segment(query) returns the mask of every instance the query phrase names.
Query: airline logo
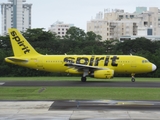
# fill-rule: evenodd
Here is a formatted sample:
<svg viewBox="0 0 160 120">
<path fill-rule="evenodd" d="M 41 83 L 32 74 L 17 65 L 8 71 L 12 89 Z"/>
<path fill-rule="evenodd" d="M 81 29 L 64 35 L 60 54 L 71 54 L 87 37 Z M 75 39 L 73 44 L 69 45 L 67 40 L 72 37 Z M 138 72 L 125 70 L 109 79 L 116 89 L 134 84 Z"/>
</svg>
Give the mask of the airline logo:
<svg viewBox="0 0 160 120">
<path fill-rule="evenodd" d="M 111 56 L 99 57 L 91 56 L 93 57 L 88 58 L 90 57 L 76 57 L 78 58 L 72 57 L 66 57 L 64 58 L 64 62 L 70 63 L 74 63 L 79 64 L 93 66 L 98 66 L 100 61 L 103 61 L 104 66 L 108 66 L 109 61 L 111 61 L 111 66 L 114 66 L 115 67 L 119 65 L 116 63 L 116 59 L 117 60 L 120 58 L 117 56 Z M 66 65 L 67 67 L 67 64 Z"/>
<path fill-rule="evenodd" d="M 23 52 L 24 50 L 24 54 L 26 54 L 30 52 L 30 48 L 29 50 L 28 46 L 25 45 L 23 40 L 19 37 L 15 31 L 13 31 L 11 32 L 12 40 L 15 40 L 17 43 L 22 49 Z"/>
</svg>

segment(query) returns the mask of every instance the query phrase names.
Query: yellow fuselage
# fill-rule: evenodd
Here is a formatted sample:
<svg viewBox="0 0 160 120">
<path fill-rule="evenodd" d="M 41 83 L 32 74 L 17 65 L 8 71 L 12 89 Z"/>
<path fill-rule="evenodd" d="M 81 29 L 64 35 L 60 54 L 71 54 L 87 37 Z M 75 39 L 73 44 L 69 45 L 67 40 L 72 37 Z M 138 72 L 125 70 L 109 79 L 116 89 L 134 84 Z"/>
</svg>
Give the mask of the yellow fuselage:
<svg viewBox="0 0 160 120">
<path fill-rule="evenodd" d="M 114 70 L 115 73 L 135 73 L 133 74 L 151 72 L 152 70 L 152 63 L 151 63 L 145 58 L 137 56 L 127 55 L 36 55 L 38 56 L 23 57 L 21 56 L 20 58 L 28 61 L 26 62 L 17 62 L 7 59 L 9 58 L 4 59 L 8 62 L 22 66 L 31 68 L 35 69 L 40 70 L 51 72 L 65 72 L 69 73 L 82 74 L 82 72 L 72 68 L 72 67 L 66 65 L 66 63 L 72 63 L 79 64 L 83 65 L 103 68 L 110 69 Z"/>
</svg>

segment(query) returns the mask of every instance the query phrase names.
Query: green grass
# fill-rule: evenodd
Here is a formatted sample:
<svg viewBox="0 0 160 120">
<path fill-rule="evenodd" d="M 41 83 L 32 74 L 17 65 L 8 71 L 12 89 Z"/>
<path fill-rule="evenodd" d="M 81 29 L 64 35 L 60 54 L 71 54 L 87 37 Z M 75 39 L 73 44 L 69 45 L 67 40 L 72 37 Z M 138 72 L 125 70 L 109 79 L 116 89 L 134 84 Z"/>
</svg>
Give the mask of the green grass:
<svg viewBox="0 0 160 120">
<path fill-rule="evenodd" d="M 113 100 L 160 100 L 160 88 L 128 88 L 112 87 L 114 88 L 108 87 L 45 87 L 43 92 L 42 90 L 41 92 L 42 87 L 0 87 L 0 100 L 75 100 L 73 99 L 78 100 L 102 100 L 106 99 Z"/>
<path fill-rule="evenodd" d="M 80 81 L 81 79 L 81 77 L 0 77 L 0 81 L 34 81 L 32 80 L 37 81 Z M 115 77 L 111 79 L 98 79 L 87 77 L 87 81 L 130 81 L 131 79 L 131 77 Z M 149 81 L 151 82 L 156 81 L 160 81 L 160 78 L 145 78 L 137 77 L 136 80 L 136 82 L 141 81 Z"/>
<path fill-rule="evenodd" d="M 137 88 L 117 87 L 45 87 L 43 91 L 42 92 L 42 87 L 6 87 L 0 86 L 0 100 L 69 100 L 73 99 L 88 100 L 102 100 L 106 99 L 115 100 L 160 100 L 160 88 Z M 80 77 L 0 77 L 0 82 L 5 81 L 80 81 Z M 88 76 L 87 81 L 116 81 L 129 81 L 130 83 L 131 78 L 129 77 L 116 77 L 112 79 L 106 79 L 108 80 L 89 78 Z M 136 82 L 146 82 L 144 81 L 156 82 L 160 81 L 160 78 L 140 78 L 136 77 Z"/>
</svg>

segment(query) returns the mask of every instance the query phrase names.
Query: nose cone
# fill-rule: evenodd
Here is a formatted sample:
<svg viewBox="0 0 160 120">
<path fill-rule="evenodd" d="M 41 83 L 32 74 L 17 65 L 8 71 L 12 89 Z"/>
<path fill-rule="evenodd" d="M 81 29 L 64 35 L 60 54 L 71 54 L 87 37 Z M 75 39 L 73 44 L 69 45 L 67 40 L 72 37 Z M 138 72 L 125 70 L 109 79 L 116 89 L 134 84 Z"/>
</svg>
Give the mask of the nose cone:
<svg viewBox="0 0 160 120">
<path fill-rule="evenodd" d="M 156 65 L 152 64 L 152 71 L 155 71 L 157 69 Z"/>
</svg>

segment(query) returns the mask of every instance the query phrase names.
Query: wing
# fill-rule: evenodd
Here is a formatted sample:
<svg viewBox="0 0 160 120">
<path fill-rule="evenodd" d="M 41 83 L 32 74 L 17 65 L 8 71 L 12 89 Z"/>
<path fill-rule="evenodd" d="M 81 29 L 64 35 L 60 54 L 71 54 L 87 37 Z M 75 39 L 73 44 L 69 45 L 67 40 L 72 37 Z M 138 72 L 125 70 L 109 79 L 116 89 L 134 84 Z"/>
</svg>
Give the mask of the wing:
<svg viewBox="0 0 160 120">
<path fill-rule="evenodd" d="M 70 63 L 66 63 L 65 66 L 67 66 L 71 68 L 77 69 L 79 71 L 83 71 L 84 69 L 88 69 L 89 71 L 100 70 L 106 70 L 110 69 L 105 67 L 104 69 L 104 67 L 92 66 L 81 64 L 77 64 L 69 62 Z"/>
</svg>

